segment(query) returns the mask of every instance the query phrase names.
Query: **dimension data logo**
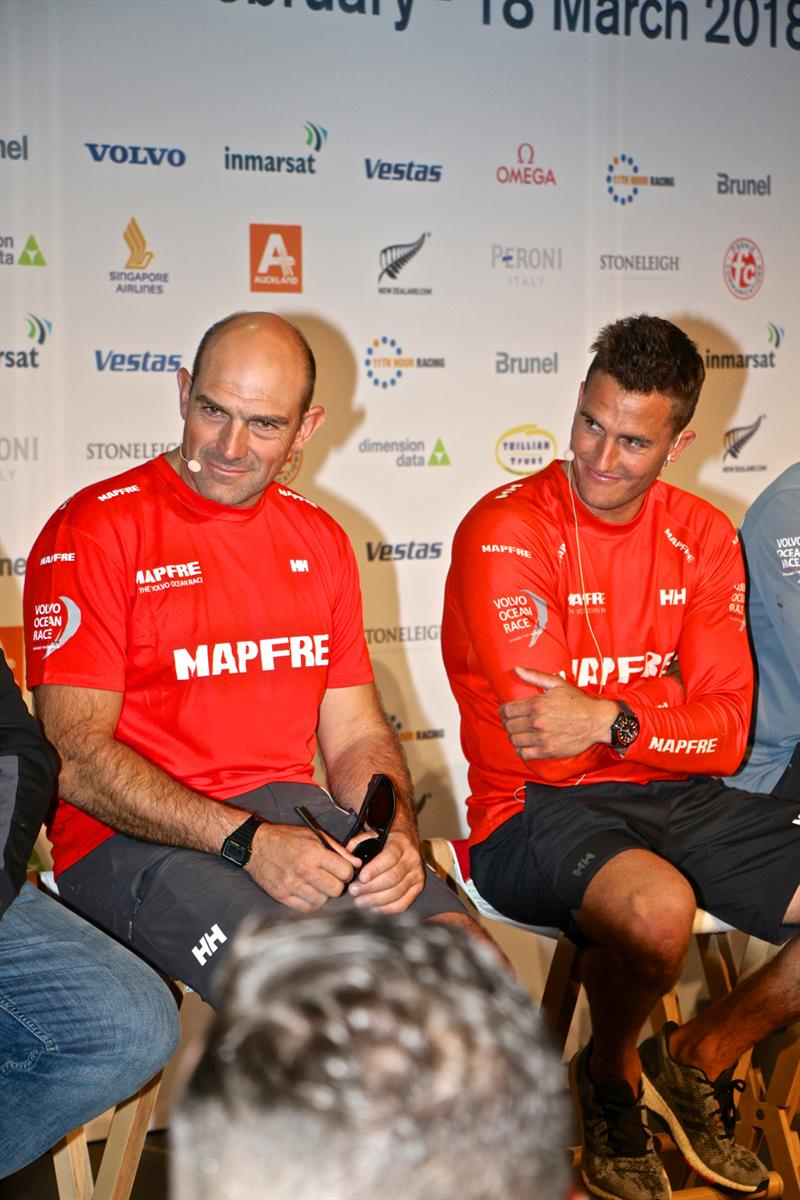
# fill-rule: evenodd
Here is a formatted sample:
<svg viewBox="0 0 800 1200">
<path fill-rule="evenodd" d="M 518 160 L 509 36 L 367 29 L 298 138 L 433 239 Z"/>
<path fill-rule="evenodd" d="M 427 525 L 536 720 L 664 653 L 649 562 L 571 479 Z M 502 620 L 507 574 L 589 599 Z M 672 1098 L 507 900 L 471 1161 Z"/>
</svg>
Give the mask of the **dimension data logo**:
<svg viewBox="0 0 800 1200">
<path fill-rule="evenodd" d="M 542 287 L 552 272 L 562 270 L 562 247 L 512 246 L 494 243 L 491 247 L 491 270 L 502 272 L 504 283 L 510 287 Z"/>
<path fill-rule="evenodd" d="M 395 440 L 377 440 L 365 438 L 358 443 L 358 453 L 366 454 L 393 455 L 395 467 L 440 467 L 453 465 L 442 439 L 437 439 L 430 450 L 425 440 L 408 438 Z"/>
<path fill-rule="evenodd" d="M 15 238 L 9 235 L 0 235 L 0 266 L 44 267 L 48 264 L 35 236 L 31 233 L 26 239 L 22 250 L 17 257 Z"/>
<path fill-rule="evenodd" d="M 766 327 L 766 344 L 773 348 L 768 350 L 763 349 L 759 352 L 736 353 L 716 353 L 707 348 L 705 356 L 705 365 L 707 369 L 737 370 L 760 369 L 774 369 L 777 365 L 776 352 L 783 343 L 785 336 L 784 327 L 769 323 Z"/>
<path fill-rule="evenodd" d="M 763 413 L 751 424 L 727 430 L 723 438 L 724 448 L 722 459 L 724 472 L 759 472 L 767 470 L 767 464 L 748 462 L 734 465 L 730 463 L 726 464 L 726 460 L 732 459 L 737 460 L 755 436 L 766 417 Z"/>
<path fill-rule="evenodd" d="M 511 428 L 501 435 L 495 446 L 495 459 L 504 470 L 516 475 L 527 475 L 540 470 L 547 466 L 555 459 L 557 451 L 556 441 L 553 435 L 535 425 L 527 424 Z"/>
<path fill-rule="evenodd" d="M 615 204 L 625 207 L 631 205 L 643 190 L 655 187 L 675 187 L 674 177 L 661 175 L 657 176 L 653 175 L 649 176 L 641 172 L 638 164 L 633 156 L 623 153 L 612 157 L 606 168 L 605 181 L 607 192 Z"/>
<path fill-rule="evenodd" d="M 445 359 L 437 357 L 415 357 L 406 353 L 396 339 L 386 336 L 376 338 L 368 345 L 364 361 L 367 377 L 376 388 L 387 389 L 396 386 L 410 369 L 445 368 Z"/>
<path fill-rule="evenodd" d="M 763 283 L 765 268 L 763 256 L 757 244 L 750 238 L 743 237 L 735 239 L 726 250 L 723 262 L 723 273 L 727 288 L 736 299 L 746 300 L 753 298 L 759 291 Z"/>
<path fill-rule="evenodd" d="M 393 162 L 380 159 L 364 158 L 367 180 L 398 182 L 418 182 L 437 183 L 441 181 L 443 170 L 441 163 L 432 165 L 409 160 L 405 162 Z"/>
<path fill-rule="evenodd" d="M 298 175 L 316 175 L 317 156 L 327 142 L 328 130 L 311 122 L 306 122 L 304 126 L 304 144 L 312 149 L 306 154 L 286 154 L 241 152 L 233 150 L 227 145 L 224 149 L 224 168 L 228 171 L 239 171 L 259 173 L 278 173 Z"/>
<path fill-rule="evenodd" d="M 394 244 L 382 248 L 380 252 L 380 273 L 378 277 L 378 294 L 407 295 L 432 295 L 432 289 L 428 287 L 410 287 L 382 285 L 382 280 L 395 281 L 403 270 L 415 259 L 431 235 L 427 232 L 422 234 L 415 242 Z"/>
<path fill-rule="evenodd" d="M 84 143 L 94 163 L 109 163 L 115 165 L 146 166 L 160 166 L 164 164 L 174 167 L 182 167 L 186 161 L 186 155 L 183 149 L 147 146 L 113 144 Z"/>
<path fill-rule="evenodd" d="M 250 224 L 250 290 L 254 292 L 302 292 L 302 225 L 256 225 Z"/>
<path fill-rule="evenodd" d="M 27 336 L 35 345 L 25 348 L 0 350 L 0 367 L 22 369 L 38 369 L 40 365 L 38 347 L 43 346 L 52 332 L 52 323 L 47 319 L 28 313 L 25 318 L 27 325 Z"/>
<path fill-rule="evenodd" d="M 109 270 L 109 280 L 114 286 L 115 294 L 159 295 L 164 293 L 169 282 L 169 273 L 147 270 L 155 257 L 155 253 L 149 248 L 147 240 L 136 218 L 132 216 L 122 232 L 122 238 L 127 248 L 127 255 L 124 261 L 124 270 Z"/>
<path fill-rule="evenodd" d="M 544 167 L 535 163 L 535 150 L 533 144 L 524 141 L 517 146 L 515 165 L 498 165 L 495 174 L 498 184 L 517 184 L 538 186 L 551 185 L 556 185 L 557 180 L 551 167 Z"/>
</svg>

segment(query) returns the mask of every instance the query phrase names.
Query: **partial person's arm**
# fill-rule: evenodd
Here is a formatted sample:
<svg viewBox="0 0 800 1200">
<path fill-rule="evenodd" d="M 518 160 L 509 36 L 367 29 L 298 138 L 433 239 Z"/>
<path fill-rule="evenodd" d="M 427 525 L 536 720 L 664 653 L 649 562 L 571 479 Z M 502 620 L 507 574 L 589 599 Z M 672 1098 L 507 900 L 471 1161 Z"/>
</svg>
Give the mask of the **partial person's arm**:
<svg viewBox="0 0 800 1200">
<path fill-rule="evenodd" d="M 57 769 L 56 756 L 42 737 L 38 722 L 28 711 L 4 657 L 0 651 L 0 916 L 11 903 L 24 881 L 28 859 L 50 802 L 53 798 Z"/>
<path fill-rule="evenodd" d="M 357 905 L 386 914 L 404 911 L 422 890 L 424 879 L 410 777 L 400 746 L 383 712 L 373 684 L 352 687 L 328 689 L 322 703 L 317 734 L 331 792 L 340 806 L 358 809 L 373 774 L 384 773 L 394 782 L 397 801 L 396 816 L 384 849 L 369 863 L 362 868 L 358 879 L 348 888 Z"/>
<path fill-rule="evenodd" d="M 800 525 L 800 492 L 788 488 L 770 497 L 753 521 L 745 517 L 741 534 L 748 569 L 751 605 L 758 603 L 775 631 L 785 655 L 785 662 L 800 690 L 800 545 L 796 540 Z M 790 542 L 794 538 L 794 546 L 778 544 Z"/>
<path fill-rule="evenodd" d="M 120 832 L 144 840 L 219 854 L 224 839 L 246 820 L 250 813 L 212 799 L 186 788 L 114 736 L 124 698 L 121 693 L 45 683 L 34 690 L 35 705 L 46 732 L 61 758 L 60 796 Z M 359 861 L 325 850 L 309 829 L 265 823 L 257 830 L 247 870 L 261 887 L 280 902 L 299 911 L 311 911 L 342 892 Z"/>
</svg>

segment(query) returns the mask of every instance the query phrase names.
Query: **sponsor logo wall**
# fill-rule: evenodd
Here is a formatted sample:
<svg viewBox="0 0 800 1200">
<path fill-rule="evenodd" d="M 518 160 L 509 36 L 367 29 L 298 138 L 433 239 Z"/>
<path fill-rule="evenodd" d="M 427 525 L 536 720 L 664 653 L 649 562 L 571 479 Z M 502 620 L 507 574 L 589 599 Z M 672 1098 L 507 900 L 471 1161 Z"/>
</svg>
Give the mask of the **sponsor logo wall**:
<svg viewBox="0 0 800 1200">
<path fill-rule="evenodd" d="M 795 116 L 799 31 L 785 0 L 743 6 L 759 13 L 758 29 L 715 20 L 702 5 L 672 6 L 686 18 L 612 19 L 589 1 L 361 5 L 167 0 L 136 12 L 137 44 L 182 47 L 168 74 L 156 53 L 138 63 L 138 88 L 108 98 L 108 69 L 131 39 L 130 6 L 111 6 L 102 19 L 82 0 L 39 0 L 36 44 L 82 64 L 80 76 L 39 73 L 35 90 L 10 35 L 0 52 L 9 97 L 0 126 L 0 378 L 0 635 L 21 673 L 21 597 L 27 554 L 43 521 L 68 495 L 91 483 L 109 513 L 122 491 L 102 482 L 176 446 L 180 437 L 176 373 L 191 364 L 201 332 L 224 314 L 248 307 L 277 310 L 303 328 L 318 356 L 318 400 L 329 410 L 325 427 L 283 466 L 280 481 L 330 511 L 350 533 L 361 569 L 367 639 L 386 702 L 424 794 L 423 830 L 457 833 L 467 789 L 457 718 L 439 657 L 442 596 L 454 527 L 476 499 L 494 487 L 511 496 L 523 477 L 562 457 L 591 341 L 603 323 L 644 310 L 675 319 L 696 339 L 708 377 L 697 415 L 698 441 L 667 477 L 724 507 L 736 524 L 764 485 L 800 454 L 798 443 L 798 194 Z M 535 596 L 499 606 L 511 637 L 532 637 L 543 625 Z M 72 632 L 66 600 L 59 613 L 42 613 L 42 650 Z M 197 67 L 212 47 L 221 48 L 198 97 Z M 575 614 L 605 601 L 594 593 L 576 599 Z M 12 34 L 25 6 L 11 6 L 5 26 Z M 187 648 L 196 670 L 206 669 L 203 653 Z"/>
</svg>

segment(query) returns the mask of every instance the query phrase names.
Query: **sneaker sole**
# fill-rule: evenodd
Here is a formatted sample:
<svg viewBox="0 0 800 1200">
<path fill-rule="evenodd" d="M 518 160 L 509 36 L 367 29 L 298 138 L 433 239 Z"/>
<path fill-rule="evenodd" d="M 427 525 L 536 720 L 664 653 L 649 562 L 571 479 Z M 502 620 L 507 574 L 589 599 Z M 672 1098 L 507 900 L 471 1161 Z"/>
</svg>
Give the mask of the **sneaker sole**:
<svg viewBox="0 0 800 1200">
<path fill-rule="evenodd" d="M 756 1185 L 748 1185 L 733 1181 L 717 1173 L 700 1159 L 677 1118 L 667 1103 L 651 1082 L 646 1073 L 643 1072 L 643 1104 L 664 1121 L 681 1153 L 689 1166 L 708 1181 L 743 1194 L 751 1195 L 761 1192 L 768 1184 L 768 1179 Z"/>
</svg>

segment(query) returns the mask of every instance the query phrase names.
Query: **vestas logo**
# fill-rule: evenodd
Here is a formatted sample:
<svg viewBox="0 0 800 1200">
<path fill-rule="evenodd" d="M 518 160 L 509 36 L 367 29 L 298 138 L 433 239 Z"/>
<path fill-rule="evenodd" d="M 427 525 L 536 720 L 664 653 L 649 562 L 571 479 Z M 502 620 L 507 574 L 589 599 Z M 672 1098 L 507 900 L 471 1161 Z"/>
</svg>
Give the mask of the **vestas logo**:
<svg viewBox="0 0 800 1200">
<path fill-rule="evenodd" d="M 173 167 L 182 167 L 186 161 L 186 155 L 183 149 L 133 145 L 84 143 L 93 161 L 99 163 L 107 161 L 116 165 L 146 165 L 161 166 L 164 162 Z"/>
<path fill-rule="evenodd" d="M 442 164 L 431 165 L 410 160 L 406 162 L 389 162 L 381 159 L 373 160 L 369 158 L 364 158 L 367 180 L 419 182 L 425 182 L 436 183 L 441 181 L 443 170 Z"/>
<path fill-rule="evenodd" d="M 156 353 L 149 350 L 141 352 L 123 353 L 112 350 L 106 351 L 95 349 L 96 367 L 98 371 L 156 373 L 177 372 L 182 364 L 181 354 L 170 354 Z"/>
<path fill-rule="evenodd" d="M 377 561 L 392 561 L 438 559 L 442 554 L 442 542 L 436 542 L 431 543 L 411 541 L 407 543 L 384 543 L 380 540 L 376 543 L 369 541 L 366 544 L 368 560 L 372 562 Z"/>
</svg>

